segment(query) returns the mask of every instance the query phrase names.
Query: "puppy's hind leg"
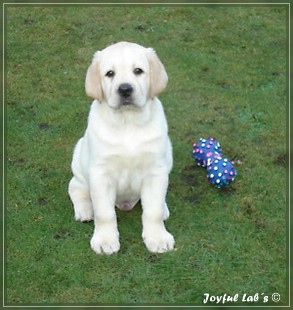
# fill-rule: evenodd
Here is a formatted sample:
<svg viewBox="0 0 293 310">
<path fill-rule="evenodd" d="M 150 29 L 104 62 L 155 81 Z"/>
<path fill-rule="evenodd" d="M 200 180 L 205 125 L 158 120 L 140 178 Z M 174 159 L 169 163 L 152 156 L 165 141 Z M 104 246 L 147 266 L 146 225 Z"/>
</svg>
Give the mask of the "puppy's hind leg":
<svg viewBox="0 0 293 310">
<path fill-rule="evenodd" d="M 88 187 L 84 184 L 79 181 L 78 181 L 76 177 L 73 177 L 70 182 L 69 185 L 68 192 L 71 199 L 73 203 L 75 215 L 75 220 L 78 221 L 85 222 L 92 221 L 94 218 L 94 214 L 92 204 L 89 193 Z"/>
</svg>

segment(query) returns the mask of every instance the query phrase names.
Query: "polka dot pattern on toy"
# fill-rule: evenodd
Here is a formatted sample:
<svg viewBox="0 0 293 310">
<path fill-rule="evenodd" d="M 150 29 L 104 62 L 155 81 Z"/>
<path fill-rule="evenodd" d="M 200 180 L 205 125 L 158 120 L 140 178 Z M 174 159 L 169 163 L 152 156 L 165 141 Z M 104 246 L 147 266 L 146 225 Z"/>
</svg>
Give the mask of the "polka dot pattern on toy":
<svg viewBox="0 0 293 310">
<path fill-rule="evenodd" d="M 196 161 L 198 166 L 206 167 L 208 173 L 207 178 L 211 184 L 218 188 L 229 185 L 234 180 L 237 173 L 234 166 L 234 162 L 230 162 L 227 158 L 222 158 L 222 150 L 220 144 L 214 138 L 210 138 L 206 139 L 200 138 L 199 142 L 193 144 L 193 150 L 192 152 L 194 160 Z"/>
<path fill-rule="evenodd" d="M 209 161 L 211 160 L 214 155 L 221 155 L 222 151 L 219 143 L 212 138 L 206 139 L 201 138 L 198 143 L 193 144 L 193 155 L 199 166 L 205 167 L 209 165 Z"/>
</svg>

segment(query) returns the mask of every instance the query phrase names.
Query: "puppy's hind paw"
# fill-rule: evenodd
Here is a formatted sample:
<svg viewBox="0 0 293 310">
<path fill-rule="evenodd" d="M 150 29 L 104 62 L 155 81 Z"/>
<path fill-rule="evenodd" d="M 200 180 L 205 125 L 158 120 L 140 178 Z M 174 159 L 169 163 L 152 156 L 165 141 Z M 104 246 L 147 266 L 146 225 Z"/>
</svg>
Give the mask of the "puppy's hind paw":
<svg viewBox="0 0 293 310">
<path fill-rule="evenodd" d="M 89 210 L 85 210 L 79 211 L 81 210 L 75 210 L 75 216 L 74 216 L 76 221 L 87 222 L 89 222 L 93 220 L 94 218 L 94 214 L 92 209 L 87 209 Z"/>
</svg>

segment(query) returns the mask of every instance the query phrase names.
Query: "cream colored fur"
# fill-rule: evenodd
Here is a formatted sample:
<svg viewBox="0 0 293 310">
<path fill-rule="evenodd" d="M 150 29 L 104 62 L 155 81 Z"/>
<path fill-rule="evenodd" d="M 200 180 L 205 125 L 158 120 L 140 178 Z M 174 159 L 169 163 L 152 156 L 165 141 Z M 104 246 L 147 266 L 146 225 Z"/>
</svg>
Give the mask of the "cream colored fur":
<svg viewBox="0 0 293 310">
<path fill-rule="evenodd" d="M 168 184 L 168 177 L 172 167 L 172 149 L 168 134 L 167 124 L 162 105 L 157 96 L 165 89 L 168 79 L 165 69 L 153 49 L 143 47 L 134 43 L 120 42 L 95 53 L 93 60 L 87 71 L 85 88 L 88 95 L 94 99 L 89 114 L 88 125 L 84 135 L 78 142 L 74 151 L 72 165 L 73 177 L 69 185 L 69 194 L 74 205 L 75 219 L 81 221 L 87 221 L 94 220 L 95 224 L 94 234 L 91 240 L 91 247 L 98 254 L 102 253 L 111 254 L 117 252 L 120 247 L 119 236 L 115 211 L 115 205 L 122 210 L 131 210 L 140 199 L 142 208 L 143 239 L 149 251 L 159 253 L 172 250 L 174 246 L 174 237 L 165 229 L 164 222 L 170 215 L 165 200 Z M 126 83 L 132 87 L 132 95 L 124 99 L 119 92 L 119 87 Z"/>
</svg>

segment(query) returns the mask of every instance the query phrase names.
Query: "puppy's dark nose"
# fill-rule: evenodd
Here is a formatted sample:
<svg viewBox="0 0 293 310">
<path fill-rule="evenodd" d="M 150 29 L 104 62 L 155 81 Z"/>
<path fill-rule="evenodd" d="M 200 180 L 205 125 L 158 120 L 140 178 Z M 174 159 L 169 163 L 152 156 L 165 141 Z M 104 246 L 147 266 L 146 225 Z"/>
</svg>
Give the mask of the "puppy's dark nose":
<svg viewBox="0 0 293 310">
<path fill-rule="evenodd" d="M 118 92 L 122 97 L 126 98 L 130 97 L 133 91 L 133 87 L 129 84 L 128 83 L 124 83 L 120 85 L 118 89 Z"/>
</svg>

